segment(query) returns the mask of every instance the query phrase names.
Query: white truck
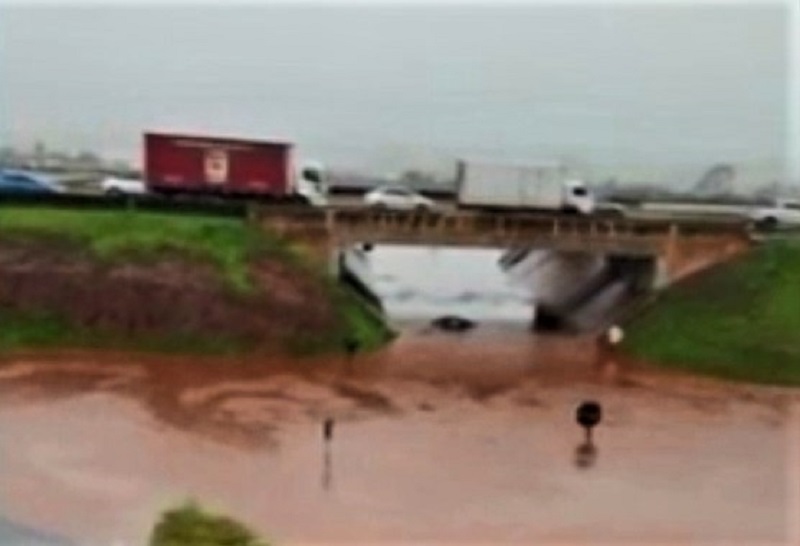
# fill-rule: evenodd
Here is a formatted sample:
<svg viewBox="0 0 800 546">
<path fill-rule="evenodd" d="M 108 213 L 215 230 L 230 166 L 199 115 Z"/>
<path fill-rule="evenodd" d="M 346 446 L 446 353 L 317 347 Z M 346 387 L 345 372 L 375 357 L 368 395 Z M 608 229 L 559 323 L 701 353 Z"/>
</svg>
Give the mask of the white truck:
<svg viewBox="0 0 800 546">
<path fill-rule="evenodd" d="M 459 160 L 458 165 L 456 197 L 457 205 L 461 208 L 504 210 L 532 210 L 577 213 L 588 215 L 595 211 L 596 205 L 594 196 L 590 188 L 582 181 L 569 177 L 564 166 L 558 163 L 545 163 L 526 165 L 517 165 L 471 160 Z"/>
</svg>

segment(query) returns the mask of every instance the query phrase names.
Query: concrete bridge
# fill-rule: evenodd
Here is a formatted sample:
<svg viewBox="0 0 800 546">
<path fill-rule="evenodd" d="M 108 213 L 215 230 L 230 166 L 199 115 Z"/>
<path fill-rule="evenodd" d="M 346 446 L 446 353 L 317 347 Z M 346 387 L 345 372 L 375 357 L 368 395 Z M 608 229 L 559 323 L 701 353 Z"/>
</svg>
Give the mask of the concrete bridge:
<svg viewBox="0 0 800 546">
<path fill-rule="evenodd" d="M 661 258 L 670 276 L 678 275 L 695 261 L 727 254 L 749 245 L 750 238 L 744 222 L 725 220 L 692 221 L 636 220 L 621 218 L 531 214 L 505 214 L 473 212 L 422 213 L 372 210 L 363 208 L 314 209 L 302 208 L 295 209 L 264 207 L 252 211 L 251 219 L 285 236 L 299 240 L 326 253 L 361 243 L 504 248 L 520 247 L 570 252 L 593 252 L 612 256 Z"/>
<path fill-rule="evenodd" d="M 551 283 L 547 293 L 537 298 L 536 326 L 544 328 L 569 328 L 576 324 L 606 290 L 621 283 L 631 295 L 662 288 L 686 276 L 732 257 L 748 248 L 751 241 L 746 223 L 728 220 L 675 221 L 531 214 L 493 214 L 457 211 L 438 214 L 380 211 L 361 208 L 315 209 L 293 209 L 264 207 L 251 214 L 251 220 L 302 243 L 330 266 L 333 273 L 338 275 L 343 251 L 362 243 L 474 247 L 514 248 L 524 250 L 547 250 L 552 259 L 549 268 L 561 282 Z M 580 274 L 575 271 L 575 257 L 584 256 L 580 263 L 592 263 L 593 267 L 579 266 Z"/>
</svg>

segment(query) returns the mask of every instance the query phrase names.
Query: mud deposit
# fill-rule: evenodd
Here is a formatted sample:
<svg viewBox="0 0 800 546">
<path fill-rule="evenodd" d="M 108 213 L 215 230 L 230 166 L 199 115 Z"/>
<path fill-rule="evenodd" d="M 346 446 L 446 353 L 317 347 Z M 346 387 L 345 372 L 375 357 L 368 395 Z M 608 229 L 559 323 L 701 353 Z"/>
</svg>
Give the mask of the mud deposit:
<svg viewBox="0 0 800 546">
<path fill-rule="evenodd" d="M 254 286 L 249 294 L 236 293 L 210 264 L 185 259 L 173 252 L 172 257 L 119 263 L 103 263 L 79 246 L 38 240 L 19 241 L 0 239 L 0 305 L 4 310 L 26 314 L 46 312 L 64 319 L 75 326 L 122 337 L 161 336 L 164 332 L 184 336 L 221 336 L 256 347 L 260 344 L 272 345 L 298 332 L 324 332 L 335 325 L 337 318 L 329 297 L 320 283 L 297 273 L 279 262 L 266 260 L 252 265 L 250 273 Z"/>
<path fill-rule="evenodd" d="M 596 367 L 589 341 L 532 338 L 522 335 L 453 337 L 410 335 L 378 354 L 358 357 L 353 363 L 340 359 L 301 362 L 156 359 L 121 355 L 72 354 L 17 356 L 0 363 L 0 419 L 4 481 L 0 514 L 12 521 L 73 539 L 80 544 L 142 544 L 159 510 L 190 496 L 238 516 L 279 544 L 471 543 L 570 544 L 607 543 L 653 544 L 708 543 L 783 544 L 793 518 L 792 475 L 790 410 L 797 396 L 783 391 L 736 386 L 631 368 Z M 590 467 L 576 466 L 583 438 L 572 417 L 576 404 L 587 397 L 602 401 L 606 417 L 596 432 L 596 458 Z M 332 442 L 325 450 L 319 425 L 328 415 L 337 419 Z"/>
</svg>

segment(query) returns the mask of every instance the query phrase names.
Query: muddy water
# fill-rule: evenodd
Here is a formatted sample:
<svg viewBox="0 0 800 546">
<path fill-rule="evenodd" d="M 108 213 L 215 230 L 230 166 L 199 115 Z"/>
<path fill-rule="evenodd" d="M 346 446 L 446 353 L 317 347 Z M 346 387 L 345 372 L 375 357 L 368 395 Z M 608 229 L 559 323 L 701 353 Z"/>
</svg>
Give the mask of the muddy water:
<svg viewBox="0 0 800 546">
<path fill-rule="evenodd" d="M 527 294 L 497 270 L 495 251 L 478 251 L 471 266 L 442 254 L 386 262 L 381 287 L 393 320 L 405 324 L 403 336 L 376 354 L 298 362 L 279 357 L 244 360 L 165 359 L 128 355 L 66 353 L 13 356 L 0 362 L 0 457 L 4 471 L 0 531 L 25 529 L 29 537 L 64 537 L 83 545 L 142 544 L 160 510 L 191 497 L 236 515 L 280 544 L 471 543 L 535 543 L 539 544 L 724 542 L 737 538 L 744 544 L 785 543 L 793 496 L 800 486 L 792 480 L 789 435 L 800 426 L 788 418 L 797 395 L 775 390 L 739 387 L 654 372 L 631 363 L 597 364 L 591 338 L 533 337 L 526 330 L 532 312 Z M 573 421 L 576 404 L 589 397 L 602 401 L 606 417 L 595 434 L 594 455 L 583 446 L 583 435 Z M 425 326 L 430 318 L 448 312 L 478 319 L 482 326 L 464 336 L 431 332 Z M 320 424 L 329 416 L 335 419 L 333 441 L 325 447 Z"/>
<path fill-rule="evenodd" d="M 471 249 L 393 245 L 378 245 L 370 252 L 362 254 L 363 266 L 358 273 L 381 299 L 390 318 L 398 323 L 406 325 L 416 322 L 425 322 L 437 316 L 449 314 L 462 316 L 486 325 L 501 325 L 505 328 L 530 324 L 533 318 L 533 294 L 529 280 L 504 273 L 498 264 L 503 251 L 489 248 Z"/>
<path fill-rule="evenodd" d="M 348 265 L 379 296 L 390 319 L 396 324 L 404 327 L 428 323 L 431 319 L 444 315 L 456 315 L 475 321 L 480 329 L 498 331 L 520 331 L 529 329 L 536 312 L 535 301 L 556 305 L 599 274 L 605 265 L 604 256 L 587 253 L 569 253 L 546 251 L 531 251 L 507 269 L 500 266 L 503 250 L 487 248 L 462 248 L 379 245 L 367 252 L 352 251 L 348 256 Z M 628 300 L 625 282 L 620 281 L 595 297 L 581 313 L 573 317 L 584 330 L 592 330 L 608 324 L 617 308 Z"/>
<path fill-rule="evenodd" d="M 729 386 L 625 368 L 615 377 L 594 368 L 589 341 L 566 344 L 533 340 L 527 344 L 477 334 L 459 341 L 436 335 L 409 335 L 387 350 L 349 363 L 336 359 L 298 364 L 269 358 L 258 362 L 149 359 L 129 356 L 69 354 L 14 357 L 0 365 L 0 454 L 5 468 L 1 512 L 12 521 L 86 544 L 141 544 L 159 509 L 192 496 L 239 516 L 281 544 L 418 542 L 556 543 L 744 540 L 749 544 L 783 541 L 789 520 L 787 440 L 791 395 L 777 391 Z M 588 396 L 604 402 L 606 417 L 596 434 L 597 456 L 592 467 L 576 467 L 575 458 L 583 437 L 573 422 L 574 405 Z M 319 422 L 328 415 L 337 419 L 330 449 L 323 448 Z"/>
<path fill-rule="evenodd" d="M 597 368 L 591 339 L 531 336 L 527 328 L 533 315 L 531 278 L 542 274 L 534 256 L 506 275 L 498 268 L 499 250 L 455 251 L 379 247 L 369 255 L 374 284 L 392 319 L 405 333 L 385 350 L 348 362 L 340 358 L 292 363 L 279 357 L 229 361 L 90 354 L 20 355 L 0 363 L 0 457 L 5 471 L 0 506 L 0 543 L 63 544 L 63 538 L 82 545 L 143 544 L 158 512 L 189 497 L 240 517 L 279 544 L 472 543 L 605 543 L 740 539 L 749 544 L 783 541 L 789 520 L 788 394 L 659 375 L 629 365 Z M 594 451 L 587 449 L 573 418 L 577 403 L 593 397 L 605 404 L 605 418 L 595 435 Z M 427 330 L 428 320 L 447 313 L 475 319 L 481 326 L 467 334 L 449 336 Z M 332 443 L 324 444 L 320 425 L 327 416 L 336 419 Z M 553 272 L 538 288 L 575 280 Z M 575 273 L 592 265 L 578 264 Z"/>
</svg>

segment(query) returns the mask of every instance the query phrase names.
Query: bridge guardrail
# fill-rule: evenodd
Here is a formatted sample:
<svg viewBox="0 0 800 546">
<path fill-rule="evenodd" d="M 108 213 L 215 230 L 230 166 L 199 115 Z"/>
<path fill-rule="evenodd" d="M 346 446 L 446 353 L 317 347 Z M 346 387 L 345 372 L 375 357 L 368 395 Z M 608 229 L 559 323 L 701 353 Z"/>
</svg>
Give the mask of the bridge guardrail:
<svg viewBox="0 0 800 546">
<path fill-rule="evenodd" d="M 677 228 L 681 234 L 732 232 L 743 232 L 748 225 L 746 221 L 717 219 L 713 221 L 615 218 L 607 217 L 590 217 L 536 214 L 523 214 L 506 215 L 469 212 L 441 213 L 423 213 L 399 211 L 377 211 L 361 208 L 347 208 L 343 209 L 328 209 L 335 217 L 336 226 L 381 225 L 401 225 L 418 228 L 448 227 L 454 229 L 507 230 L 522 229 L 560 232 L 566 234 L 571 232 L 582 233 L 627 233 L 639 235 L 654 234 L 663 234 Z"/>
<path fill-rule="evenodd" d="M 726 218 L 706 219 L 637 219 L 607 216 L 570 216 L 561 214 L 521 213 L 500 214 L 475 211 L 442 211 L 421 213 L 410 211 L 378 211 L 361 207 L 333 207 L 319 208 L 301 204 L 236 201 L 197 197 L 167 197 L 155 195 L 114 196 L 82 194 L 24 195 L 0 194 L 0 207 L 19 205 L 30 206 L 44 206 L 82 210 L 133 210 L 185 214 L 198 214 L 264 220 L 279 219 L 306 223 L 310 227 L 326 227 L 341 229 L 361 229 L 372 226 L 380 226 L 423 231 L 447 230 L 452 232 L 537 233 L 548 233 L 562 235 L 633 236 L 664 235 L 675 228 L 681 236 L 727 233 L 747 233 L 750 222 L 743 220 Z"/>
</svg>

